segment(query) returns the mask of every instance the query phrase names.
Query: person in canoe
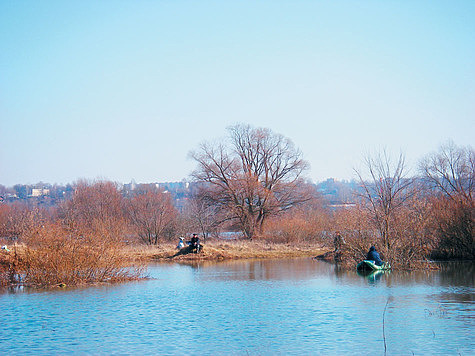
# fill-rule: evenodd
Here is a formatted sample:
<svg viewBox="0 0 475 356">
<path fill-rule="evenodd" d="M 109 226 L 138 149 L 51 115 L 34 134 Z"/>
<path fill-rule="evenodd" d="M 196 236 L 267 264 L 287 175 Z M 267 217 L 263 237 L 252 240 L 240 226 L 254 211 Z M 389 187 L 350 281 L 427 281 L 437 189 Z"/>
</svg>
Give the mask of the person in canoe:
<svg viewBox="0 0 475 356">
<path fill-rule="evenodd" d="M 381 259 L 379 254 L 376 250 L 375 246 L 371 246 L 369 251 L 367 254 L 366 260 L 373 261 L 375 261 L 375 263 L 377 266 L 381 266 L 383 265 L 383 261 Z"/>
</svg>

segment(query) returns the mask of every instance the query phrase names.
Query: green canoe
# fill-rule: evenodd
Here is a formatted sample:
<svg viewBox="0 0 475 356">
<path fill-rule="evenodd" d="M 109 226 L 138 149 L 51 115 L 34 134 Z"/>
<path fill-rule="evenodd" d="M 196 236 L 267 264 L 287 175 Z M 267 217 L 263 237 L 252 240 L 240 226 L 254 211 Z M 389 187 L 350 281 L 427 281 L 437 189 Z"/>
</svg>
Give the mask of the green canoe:
<svg viewBox="0 0 475 356">
<path fill-rule="evenodd" d="M 361 261 L 363 262 L 358 263 L 357 268 L 357 270 L 361 271 L 364 270 L 370 270 L 374 271 L 381 270 L 388 270 L 392 268 L 388 262 L 384 262 L 383 265 L 379 266 L 374 263 L 374 261 L 366 260 Z"/>
</svg>

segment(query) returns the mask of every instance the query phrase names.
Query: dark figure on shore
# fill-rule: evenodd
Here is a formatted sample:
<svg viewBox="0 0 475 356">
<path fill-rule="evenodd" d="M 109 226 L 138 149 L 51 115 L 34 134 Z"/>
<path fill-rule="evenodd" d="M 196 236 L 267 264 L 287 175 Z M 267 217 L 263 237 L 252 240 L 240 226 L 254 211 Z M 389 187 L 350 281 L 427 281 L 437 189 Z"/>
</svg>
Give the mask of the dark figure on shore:
<svg viewBox="0 0 475 356">
<path fill-rule="evenodd" d="M 379 254 L 374 246 L 371 246 L 366 258 L 366 260 L 375 261 L 375 264 L 379 266 L 383 265 L 383 261 L 381 259 Z"/>
<path fill-rule="evenodd" d="M 193 234 L 193 235 L 189 243 L 191 251 L 197 253 L 199 252 L 201 245 L 200 247 L 200 242 L 199 238 L 197 234 Z"/>
<path fill-rule="evenodd" d="M 345 242 L 343 238 L 338 231 L 337 233 L 336 231 L 335 235 L 333 243 L 334 243 L 334 253 L 336 254 L 340 254 L 342 246 Z"/>
<path fill-rule="evenodd" d="M 334 246 L 333 257 L 335 262 L 341 262 L 342 258 L 342 247 L 345 242 L 343 238 L 338 231 L 335 234 L 333 242 Z"/>
</svg>

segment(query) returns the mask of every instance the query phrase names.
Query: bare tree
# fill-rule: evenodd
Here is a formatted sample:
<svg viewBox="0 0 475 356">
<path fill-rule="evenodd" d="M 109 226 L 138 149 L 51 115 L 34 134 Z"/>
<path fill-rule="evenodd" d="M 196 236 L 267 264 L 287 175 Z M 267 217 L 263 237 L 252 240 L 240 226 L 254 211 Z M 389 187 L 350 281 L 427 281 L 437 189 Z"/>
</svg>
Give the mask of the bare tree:
<svg viewBox="0 0 475 356">
<path fill-rule="evenodd" d="M 221 221 L 221 219 L 215 205 L 207 198 L 207 189 L 203 192 L 200 188 L 188 201 L 185 210 L 185 214 L 191 224 L 191 228 L 196 228 L 200 231 L 203 238 L 207 238 L 210 233 L 215 232 Z"/>
<path fill-rule="evenodd" d="M 75 189 L 71 199 L 65 202 L 60 209 L 63 220 L 70 228 L 76 230 L 89 231 L 98 236 L 117 239 L 121 239 L 123 234 L 124 221 L 122 205 L 122 197 L 117 188 L 117 184 L 109 181 L 100 181 L 94 182 L 80 181 L 75 184 Z"/>
<path fill-rule="evenodd" d="M 176 219 L 177 213 L 171 201 L 170 194 L 166 193 L 162 190 L 149 189 L 145 189 L 126 202 L 126 208 L 127 216 L 130 222 L 135 228 L 138 235 L 145 243 L 157 245 L 164 234 L 172 225 Z"/>
<path fill-rule="evenodd" d="M 251 238 L 258 232 L 262 232 L 263 225 L 267 217 L 277 214 L 310 199 L 308 191 L 302 188 L 304 184 L 301 176 L 308 167 L 307 162 L 303 160 L 301 152 L 296 148 L 290 140 L 265 128 L 253 128 L 248 125 L 236 125 L 228 128 L 230 145 L 203 143 L 198 150 L 191 153 L 191 157 L 197 162 L 198 166 L 192 175 L 197 181 L 209 183 L 207 197 L 219 211 L 223 212 L 224 220 L 237 221 L 246 237 Z"/>
<path fill-rule="evenodd" d="M 20 202 L 9 205 L 0 205 L 0 237 L 7 237 L 14 240 L 22 237 L 22 236 L 35 230 L 49 219 L 49 217 L 45 209 L 41 209 L 36 206 L 29 207 L 26 203 Z"/>
<path fill-rule="evenodd" d="M 431 189 L 441 194 L 434 200 L 433 205 L 437 218 L 436 233 L 439 239 L 439 254 L 443 257 L 469 258 L 473 259 L 475 255 L 475 246 L 473 234 L 473 217 L 475 209 L 474 199 L 475 163 L 475 150 L 471 147 L 458 147 L 452 141 L 439 148 L 438 152 L 433 153 L 424 158 L 420 165 L 420 169 Z"/>
<path fill-rule="evenodd" d="M 369 174 L 369 181 L 364 179 L 361 173 L 357 170 L 356 172 L 360 180 L 363 191 L 360 196 L 366 203 L 365 205 L 381 237 L 383 245 L 388 252 L 391 248 L 393 225 L 397 212 L 412 195 L 411 187 L 413 183 L 413 179 L 405 177 L 406 170 L 404 154 L 400 154 L 396 162 L 392 161 L 385 149 L 374 156 L 368 155 L 365 159 L 365 165 Z"/>
<path fill-rule="evenodd" d="M 429 155 L 420 163 L 420 169 L 429 184 L 455 202 L 461 202 L 473 207 L 474 202 L 473 197 L 475 184 L 475 150 L 471 147 L 457 147 L 452 141 L 439 148 L 438 152 Z"/>
</svg>

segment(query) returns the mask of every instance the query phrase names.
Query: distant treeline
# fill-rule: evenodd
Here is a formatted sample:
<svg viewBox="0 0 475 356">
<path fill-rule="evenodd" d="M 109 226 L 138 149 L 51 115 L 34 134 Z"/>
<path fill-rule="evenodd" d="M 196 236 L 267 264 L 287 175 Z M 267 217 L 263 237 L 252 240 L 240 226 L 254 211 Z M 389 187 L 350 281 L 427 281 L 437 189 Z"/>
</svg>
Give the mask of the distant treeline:
<svg viewBox="0 0 475 356">
<path fill-rule="evenodd" d="M 59 205 L 63 201 L 71 199 L 75 189 L 77 182 L 64 185 L 39 182 L 34 184 L 19 184 L 9 187 L 0 184 L 0 203 L 9 204 L 21 202 L 29 206 L 51 207 Z M 337 208 L 342 207 L 346 204 L 355 204 L 355 192 L 361 189 L 359 181 L 355 180 L 348 181 L 331 178 L 314 184 L 315 188 L 322 199 L 322 203 L 330 207 Z M 174 204 L 179 210 L 183 209 L 186 200 L 190 199 L 193 195 L 200 183 L 192 181 L 190 182 L 167 182 L 137 183 L 133 182 L 125 184 L 115 183 L 120 193 L 125 197 L 132 195 L 135 190 L 140 190 L 152 186 L 170 193 Z"/>
</svg>

